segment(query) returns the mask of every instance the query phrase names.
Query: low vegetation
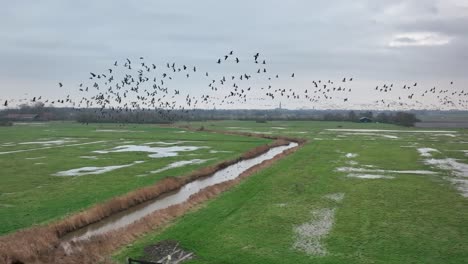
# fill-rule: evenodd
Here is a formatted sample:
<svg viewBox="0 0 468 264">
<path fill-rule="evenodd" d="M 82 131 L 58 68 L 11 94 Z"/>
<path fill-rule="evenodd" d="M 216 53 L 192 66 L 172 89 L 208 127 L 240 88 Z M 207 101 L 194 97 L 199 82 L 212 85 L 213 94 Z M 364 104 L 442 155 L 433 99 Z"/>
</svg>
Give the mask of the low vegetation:
<svg viewBox="0 0 468 264">
<path fill-rule="evenodd" d="M 455 263 L 463 263 L 468 257 L 468 227 L 465 223 L 468 219 L 468 201 L 449 177 L 455 172 L 426 164 L 417 148 L 429 147 L 439 151 L 430 153 L 434 159 L 454 158 L 463 163 L 468 163 L 463 142 L 468 141 L 468 134 L 463 130 L 431 132 L 382 124 L 363 124 L 344 122 L 283 122 L 273 121 L 266 123 L 228 121 L 193 123 L 194 128 L 201 125 L 211 129 L 258 132 L 307 138 L 309 143 L 292 155 L 257 173 L 198 210 L 177 220 L 167 228 L 147 235 L 118 252 L 115 257 L 117 262 L 123 263 L 125 258 L 143 256 L 145 247 L 167 240 L 177 240 L 183 248 L 193 253 L 198 257 L 186 263 Z M 358 178 L 337 170 L 341 167 L 368 168 L 393 178 Z M 415 171 L 430 171 L 436 174 L 411 174 Z"/>
<path fill-rule="evenodd" d="M 250 138 L 235 135 L 231 136 L 191 131 L 182 133 L 180 129 L 142 125 L 127 126 L 111 125 L 91 125 L 87 126 L 71 123 L 33 123 L 0 129 L 0 165 L 2 169 L 0 175 L 0 235 L 33 225 L 47 223 L 112 198 L 149 185 L 168 177 L 184 175 L 194 170 L 216 164 L 222 161 L 234 159 L 246 151 L 271 141 L 266 139 Z M 146 152 L 121 152 L 105 154 L 94 153 L 94 151 L 110 149 L 124 145 L 143 145 L 149 143 L 154 147 L 170 147 L 171 142 L 180 142 L 179 145 L 204 147 L 195 151 L 181 152 L 175 157 L 151 158 Z M 145 161 L 133 166 L 102 174 L 92 174 L 74 177 L 54 176 L 58 172 L 77 168 L 96 167 L 129 164 L 135 161 Z M 164 167 L 173 162 L 180 160 L 190 160 L 195 158 L 205 160 L 205 162 L 171 169 L 160 173 L 152 174 L 148 172 Z"/>
</svg>

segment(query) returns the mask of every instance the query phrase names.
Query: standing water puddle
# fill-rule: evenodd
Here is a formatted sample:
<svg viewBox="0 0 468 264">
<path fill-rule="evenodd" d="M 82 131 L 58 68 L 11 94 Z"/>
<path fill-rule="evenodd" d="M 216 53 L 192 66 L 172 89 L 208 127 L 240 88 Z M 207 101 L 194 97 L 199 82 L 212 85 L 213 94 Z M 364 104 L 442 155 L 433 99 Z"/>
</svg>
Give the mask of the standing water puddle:
<svg viewBox="0 0 468 264">
<path fill-rule="evenodd" d="M 113 215 L 99 222 L 87 226 L 63 237 L 63 241 L 76 241 L 85 240 L 97 235 L 101 235 L 127 226 L 156 211 L 175 205 L 180 204 L 188 200 L 193 195 L 199 192 L 204 188 L 235 179 L 247 170 L 267 160 L 271 159 L 287 150 L 299 145 L 292 141 L 289 145 L 276 147 L 257 157 L 248 160 L 244 160 L 220 170 L 208 177 L 198 179 L 185 185 L 178 190 L 165 194 L 153 200 L 141 204 L 119 213 Z"/>
</svg>

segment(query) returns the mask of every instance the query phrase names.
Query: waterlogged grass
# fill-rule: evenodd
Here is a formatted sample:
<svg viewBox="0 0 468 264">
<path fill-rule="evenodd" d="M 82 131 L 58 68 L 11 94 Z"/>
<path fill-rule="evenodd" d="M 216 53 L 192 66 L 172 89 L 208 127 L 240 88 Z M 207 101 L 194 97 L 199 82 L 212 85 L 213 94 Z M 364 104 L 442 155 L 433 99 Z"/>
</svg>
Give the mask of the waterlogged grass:
<svg viewBox="0 0 468 264">
<path fill-rule="evenodd" d="M 461 150 L 468 150 L 468 133 L 464 130 L 455 130 L 449 133 L 422 133 L 378 132 L 374 135 L 345 134 L 345 132 L 326 130 L 335 128 L 360 129 L 414 130 L 389 125 L 328 122 L 271 122 L 265 123 L 227 121 L 221 122 L 193 123 L 193 127 L 202 126 L 209 129 L 268 132 L 275 134 L 308 138 L 309 142 L 301 149 L 270 167 L 250 177 L 218 198 L 208 202 L 203 207 L 180 218 L 165 229 L 147 235 L 116 253 L 115 259 L 123 263 L 126 257 L 141 257 L 145 246 L 167 239 L 178 240 L 183 247 L 195 253 L 198 258 L 187 263 L 365 263 L 465 263 L 468 258 L 468 198 L 464 197 L 449 180 L 452 175 L 451 171 L 425 165 L 417 149 L 424 147 L 437 149 L 439 153 L 432 153 L 434 159 L 454 158 L 463 163 L 468 163 L 468 157 Z M 293 248 L 296 238 L 294 228 L 311 221 L 312 212 L 324 209 L 334 209 L 334 221 L 330 232 L 320 240 L 327 253 L 323 256 L 314 256 Z M 391 170 L 433 170 L 437 175 L 424 175 L 380 173 L 395 178 L 391 179 L 361 179 L 349 177 L 347 173 L 335 171 L 339 167 L 365 167 L 374 169 Z M 345 198 L 339 202 L 326 198 L 328 194 L 343 193 Z M 398 138 L 384 138 L 381 134 L 392 135 Z M 351 158 L 346 157 L 347 153 L 358 154 Z M 283 127 L 286 129 L 276 129 L 272 127 Z"/>
<path fill-rule="evenodd" d="M 73 123 L 44 123 L 44 125 L 21 125 L 10 127 L 0 127 L 0 190 L 0 234 L 5 234 L 9 232 L 36 224 L 41 224 L 61 217 L 138 188 L 150 185 L 165 177 L 184 175 L 195 169 L 214 164 L 223 160 L 234 158 L 252 148 L 270 142 L 269 140 L 236 136 L 229 136 L 203 132 L 193 132 L 172 128 L 149 125 L 91 125 L 87 126 Z M 195 146 L 206 147 L 194 151 L 180 152 L 175 157 L 155 158 L 147 157 L 151 153 L 131 152 L 100 154 L 93 151 L 105 150 L 124 145 L 139 145 L 157 141 L 168 142 L 183 141 L 176 146 Z M 56 172 L 85 167 L 101 167 L 130 164 L 136 161 L 144 162 L 102 174 L 73 177 L 53 176 Z M 149 172 L 162 168 L 176 161 L 194 159 L 206 159 L 205 163 L 184 166 L 141 177 Z M 63 140 L 64 144 L 20 144 L 26 142 L 39 142 Z M 151 146 L 166 147 L 165 145 L 152 144 Z M 214 153 L 211 151 L 223 151 Z"/>
</svg>

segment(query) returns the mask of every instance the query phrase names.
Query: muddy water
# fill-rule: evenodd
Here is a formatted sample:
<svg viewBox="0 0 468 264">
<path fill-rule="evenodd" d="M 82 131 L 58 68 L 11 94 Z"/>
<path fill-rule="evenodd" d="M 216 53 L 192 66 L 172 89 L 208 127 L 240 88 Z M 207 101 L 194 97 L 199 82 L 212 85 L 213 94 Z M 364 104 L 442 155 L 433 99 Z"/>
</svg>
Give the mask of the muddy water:
<svg viewBox="0 0 468 264">
<path fill-rule="evenodd" d="M 101 235 L 127 226 L 152 213 L 170 206 L 180 204 L 188 200 L 190 196 L 195 194 L 207 187 L 234 179 L 241 175 L 245 171 L 262 162 L 273 158 L 284 151 L 299 146 L 293 142 L 288 145 L 276 147 L 261 155 L 252 159 L 244 160 L 218 171 L 210 176 L 196 180 L 185 185 L 178 190 L 161 196 L 154 200 L 149 201 L 107 218 L 99 222 L 73 232 L 63 237 L 63 242 L 85 240 L 97 235 Z"/>
</svg>

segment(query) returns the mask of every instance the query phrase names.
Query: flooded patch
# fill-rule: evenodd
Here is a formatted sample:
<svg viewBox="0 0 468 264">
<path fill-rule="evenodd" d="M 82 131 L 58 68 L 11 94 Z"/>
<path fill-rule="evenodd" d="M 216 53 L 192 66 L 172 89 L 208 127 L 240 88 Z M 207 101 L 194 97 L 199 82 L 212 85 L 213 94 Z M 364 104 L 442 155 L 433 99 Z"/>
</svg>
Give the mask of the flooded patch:
<svg viewBox="0 0 468 264">
<path fill-rule="evenodd" d="M 107 141 L 96 141 L 94 142 L 90 142 L 73 144 L 65 145 L 47 146 L 42 147 L 38 148 L 26 149 L 20 150 L 16 150 L 10 151 L 0 152 L 0 155 L 17 153 L 34 151 L 39 150 L 49 149 L 53 148 L 66 147 L 77 146 L 81 146 L 85 145 L 103 143 Z"/>
<path fill-rule="evenodd" d="M 334 220 L 335 213 L 335 209 L 324 208 L 319 210 L 312 211 L 312 217 L 311 221 L 298 226 L 293 228 L 296 238 L 292 248 L 303 252 L 309 255 L 322 256 L 326 255 L 328 252 L 322 242 L 323 239 L 328 235 L 332 228 Z"/>
<path fill-rule="evenodd" d="M 26 142 L 17 143 L 20 145 L 31 145 L 33 144 L 45 146 L 62 145 L 64 144 L 76 142 L 76 140 L 70 139 L 62 139 L 60 140 L 54 140 L 44 141 Z"/>
<path fill-rule="evenodd" d="M 96 156 L 80 156 L 80 158 L 85 159 L 89 159 L 96 160 L 99 158 Z"/>
<path fill-rule="evenodd" d="M 440 152 L 436 149 L 430 148 L 418 148 L 417 151 L 419 152 L 421 156 L 426 157 L 432 157 L 431 152 Z"/>
<path fill-rule="evenodd" d="M 463 163 L 459 162 L 455 159 L 449 158 L 445 158 L 447 159 L 426 159 L 424 162 L 425 164 L 434 166 L 441 169 L 446 170 L 450 170 L 455 176 L 462 177 L 468 177 L 468 164 Z"/>
<path fill-rule="evenodd" d="M 378 136 L 391 139 L 396 139 L 400 138 L 398 136 L 382 134 L 373 133 L 363 132 L 356 132 L 354 133 L 345 133 L 345 135 L 354 135 L 371 136 Z"/>
<path fill-rule="evenodd" d="M 326 195 L 325 194 L 324 198 L 337 202 L 341 202 L 344 198 L 345 194 L 343 193 L 334 193 Z"/>
<path fill-rule="evenodd" d="M 93 151 L 96 153 L 105 154 L 109 153 L 132 152 L 141 152 L 152 153 L 148 156 L 151 158 L 155 158 L 172 157 L 177 156 L 179 152 L 185 152 L 194 151 L 199 149 L 208 148 L 203 146 L 182 146 L 160 147 L 153 147 L 145 145 L 125 145 L 119 146 L 114 148 L 110 150 L 103 150 Z"/>
<path fill-rule="evenodd" d="M 468 179 L 458 178 L 449 178 L 448 180 L 453 184 L 455 185 L 456 189 L 460 192 L 462 196 L 467 197 L 468 197 Z"/>
<path fill-rule="evenodd" d="M 133 166 L 133 165 L 142 163 L 145 161 L 136 161 L 130 164 L 112 166 L 100 167 L 86 167 L 68 170 L 67 171 L 63 171 L 53 174 L 53 176 L 80 176 L 89 175 L 93 174 L 93 175 L 106 173 L 115 170 L 119 169 Z"/>
<path fill-rule="evenodd" d="M 270 131 L 259 131 L 245 130 L 247 131 L 243 131 L 247 133 L 260 134 L 272 134 L 272 132 Z"/>
<path fill-rule="evenodd" d="M 42 157 L 34 157 L 24 158 L 27 160 L 34 160 L 47 158 L 44 156 L 40 156 Z"/>
<path fill-rule="evenodd" d="M 427 130 L 391 130 L 373 129 L 324 129 L 328 131 L 347 132 L 386 132 L 405 133 L 458 133 L 455 131 L 439 131 L 433 130 L 435 131 Z"/>
<path fill-rule="evenodd" d="M 436 134 L 437 136 L 441 136 L 454 137 L 458 137 L 456 135 L 452 134 Z"/>
<path fill-rule="evenodd" d="M 0 146 L 3 147 L 10 147 L 15 146 L 17 145 L 13 142 L 9 142 L 5 143 L 2 143 Z"/>
<path fill-rule="evenodd" d="M 33 126 L 45 126 L 46 124 L 47 123 L 31 122 L 15 122 L 12 124 L 16 125 Z"/>
<path fill-rule="evenodd" d="M 97 132 L 104 132 L 121 133 L 137 133 L 146 132 L 144 131 L 129 130 L 121 129 L 98 129 L 94 131 Z"/>
<path fill-rule="evenodd" d="M 408 174 L 427 175 L 433 175 L 438 173 L 436 172 L 424 170 L 390 170 L 376 169 L 366 168 L 346 167 L 340 167 L 336 169 L 336 171 L 341 172 L 350 172 L 371 173 L 383 173 L 404 174 Z M 371 166 L 373 165 L 369 165 L 367 166 Z"/>
<path fill-rule="evenodd" d="M 122 212 L 113 215 L 97 223 L 89 225 L 70 234 L 63 238 L 66 241 L 76 241 L 89 239 L 92 236 L 104 234 L 111 231 L 125 227 L 152 213 L 170 206 L 180 204 L 188 201 L 191 196 L 198 193 L 207 187 L 235 179 L 244 172 L 258 164 L 271 159 L 287 150 L 299 145 L 296 143 L 290 143 L 289 145 L 276 147 L 257 157 L 239 162 L 218 171 L 211 176 L 198 179 L 186 184 L 178 190 L 165 194 L 156 199 L 139 205 Z"/>
<path fill-rule="evenodd" d="M 201 164 L 209 160 L 205 159 L 194 159 L 192 160 L 184 160 L 175 162 L 168 165 L 167 166 L 160 169 L 149 172 L 152 174 L 160 173 L 161 172 L 175 168 L 182 167 L 188 165 L 197 164 Z"/>
<path fill-rule="evenodd" d="M 210 150 L 209 152 L 210 154 L 223 153 L 231 153 L 234 151 L 229 151 L 215 150 Z"/>
<path fill-rule="evenodd" d="M 362 174 L 350 173 L 352 174 L 348 174 L 347 177 L 355 178 L 366 179 L 392 179 L 395 177 L 391 176 L 388 176 L 376 174 Z"/>
<path fill-rule="evenodd" d="M 462 163 L 453 158 L 439 159 L 434 159 L 433 158 L 424 160 L 425 164 L 444 170 L 451 171 L 451 177 L 447 177 L 447 180 L 454 184 L 456 188 L 464 197 L 468 197 L 468 164 Z M 421 155 L 421 156 L 428 157 L 423 155 Z"/>
<path fill-rule="evenodd" d="M 180 141 L 168 142 L 158 141 L 156 142 L 152 142 L 144 143 L 144 145 L 179 145 L 184 143 L 193 142 L 195 141 Z"/>
</svg>

